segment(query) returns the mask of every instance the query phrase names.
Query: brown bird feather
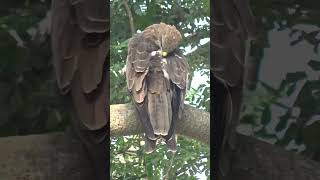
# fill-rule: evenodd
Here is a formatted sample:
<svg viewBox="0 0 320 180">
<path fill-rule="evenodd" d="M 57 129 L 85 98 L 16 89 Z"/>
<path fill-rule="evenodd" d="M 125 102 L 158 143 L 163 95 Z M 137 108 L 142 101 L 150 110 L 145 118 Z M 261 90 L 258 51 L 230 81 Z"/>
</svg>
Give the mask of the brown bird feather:
<svg viewBox="0 0 320 180">
<path fill-rule="evenodd" d="M 53 58 L 53 62 L 55 69 L 58 86 L 63 94 L 67 94 L 71 101 L 73 116 L 72 122 L 74 130 L 85 146 L 92 160 L 95 171 L 96 179 L 106 179 L 108 170 L 106 137 L 107 133 L 107 122 L 109 114 L 107 112 L 109 93 L 109 85 L 107 79 L 107 65 L 106 58 L 108 54 L 109 47 L 109 38 L 108 33 L 109 29 L 107 9 L 107 2 L 104 0 L 52 0 L 52 16 L 51 35 Z"/>
</svg>

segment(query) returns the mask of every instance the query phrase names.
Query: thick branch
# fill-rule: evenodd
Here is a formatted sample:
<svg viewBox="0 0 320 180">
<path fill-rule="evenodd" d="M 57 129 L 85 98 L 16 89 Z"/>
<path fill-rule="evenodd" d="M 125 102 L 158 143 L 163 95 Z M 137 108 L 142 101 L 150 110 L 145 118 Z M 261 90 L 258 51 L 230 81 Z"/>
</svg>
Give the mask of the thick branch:
<svg viewBox="0 0 320 180">
<path fill-rule="evenodd" d="M 92 179 L 92 168 L 89 162 L 80 142 L 69 136 L 63 133 L 50 133 L 52 134 L 21 136 L 0 138 L 0 145 L 1 149 L 0 158 L 0 179 L 17 180 L 32 180 L 36 179 L 43 180 L 83 180 Z M 236 155 L 234 161 L 232 179 L 245 180 L 318 180 L 320 176 L 320 163 L 305 158 L 292 152 L 288 152 L 280 148 L 243 135 L 239 135 Z M 178 124 L 178 133 L 209 143 L 209 114 L 191 107 L 187 105 L 182 119 Z M 121 104 L 123 105 L 111 105 L 111 134 L 114 136 L 133 134 L 142 132 L 142 127 L 136 117 L 135 109 L 130 105 Z M 206 133 L 199 133 L 203 131 Z"/>
<path fill-rule="evenodd" d="M 308 159 L 304 157 L 293 152 L 289 152 L 281 148 L 258 140 L 253 138 L 242 135 L 238 135 L 238 140 L 237 151 L 235 156 L 231 179 L 244 180 L 320 180 L 320 164 L 317 162 Z"/>
<path fill-rule="evenodd" d="M 62 133 L 51 133 L 53 134 L 39 135 L 19 136 L 0 138 L 0 148 L 1 146 L 0 155 L 0 179 L 3 180 L 87 180 L 92 179 L 93 176 L 90 164 L 80 142 Z"/>
<path fill-rule="evenodd" d="M 0 158 L 0 179 L 17 180 L 33 180 L 37 179 L 42 180 L 85 180 L 92 179 L 92 168 L 88 160 L 80 142 L 63 133 L 50 133 L 52 134 L 20 136 L 0 138 L 0 145 L 1 149 Z M 239 140 L 238 149 L 235 160 L 233 179 L 242 180 L 318 180 L 320 176 L 320 164 L 316 162 L 307 159 L 294 153 L 288 152 L 282 149 L 246 136 L 239 135 Z"/>
<path fill-rule="evenodd" d="M 209 129 L 210 129 L 210 121 L 209 113 L 195 108 L 185 104 L 185 107 L 182 118 L 181 120 L 177 122 L 177 133 L 200 141 L 207 144 L 210 144 L 210 138 L 209 140 L 210 133 Z M 119 136 L 136 134 L 143 133 L 143 129 L 142 125 L 137 117 L 136 109 L 133 105 L 127 104 L 121 104 L 117 105 L 111 105 L 110 108 L 111 113 L 110 116 L 110 125 L 111 133 L 110 131 L 111 136 Z"/>
</svg>

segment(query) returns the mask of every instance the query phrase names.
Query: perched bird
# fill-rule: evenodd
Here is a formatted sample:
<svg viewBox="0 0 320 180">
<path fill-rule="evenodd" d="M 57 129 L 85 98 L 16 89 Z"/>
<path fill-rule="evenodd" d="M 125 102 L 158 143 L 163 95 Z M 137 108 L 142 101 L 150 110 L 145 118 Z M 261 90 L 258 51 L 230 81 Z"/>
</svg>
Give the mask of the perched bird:
<svg viewBox="0 0 320 180">
<path fill-rule="evenodd" d="M 102 180 L 108 179 L 107 174 L 109 168 L 108 163 L 107 133 L 108 131 L 107 126 L 109 113 L 107 112 L 109 95 L 109 85 L 107 79 L 107 58 L 109 47 L 109 35 L 108 10 L 107 1 L 103 0 L 52 0 L 51 36 L 53 57 L 53 62 L 55 69 L 58 86 L 63 94 L 69 99 L 73 115 L 72 124 L 75 132 L 83 143 L 93 163 L 90 167 L 94 167 L 96 177 L 91 178 Z"/>
<path fill-rule="evenodd" d="M 211 26 L 213 29 L 211 44 L 212 54 L 212 64 L 213 82 L 215 97 L 213 101 L 213 113 L 215 118 L 213 123 L 214 129 L 214 147 L 218 147 L 214 161 L 215 168 L 218 169 L 218 180 L 230 179 L 230 172 L 232 168 L 232 157 L 236 148 L 236 127 L 239 122 L 239 117 L 242 99 L 245 68 L 246 50 L 246 43 L 255 38 L 256 34 L 255 24 L 255 20 L 249 5 L 249 0 L 214 0 L 211 4 L 213 12 Z"/>
<path fill-rule="evenodd" d="M 141 33 L 134 35 L 130 40 L 128 46 L 128 54 L 125 69 L 127 83 L 127 87 L 138 112 L 140 119 L 145 131 L 145 152 L 150 153 L 154 151 L 157 140 L 164 139 L 169 150 L 176 152 L 176 145 L 175 126 L 177 121 L 181 116 L 184 104 L 188 74 L 188 64 L 186 58 L 179 52 L 178 47 L 182 37 L 179 31 L 173 26 L 162 23 L 158 24 L 154 24 L 148 27 Z"/>
</svg>

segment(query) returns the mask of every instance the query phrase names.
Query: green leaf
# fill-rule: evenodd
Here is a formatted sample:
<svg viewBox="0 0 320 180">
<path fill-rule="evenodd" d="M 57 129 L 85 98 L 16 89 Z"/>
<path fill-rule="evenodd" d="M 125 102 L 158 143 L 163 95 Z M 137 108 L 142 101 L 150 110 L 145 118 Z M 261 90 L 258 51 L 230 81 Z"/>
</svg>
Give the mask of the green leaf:
<svg viewBox="0 0 320 180">
<path fill-rule="evenodd" d="M 262 138 L 270 139 L 271 138 L 276 138 L 276 135 L 268 133 L 267 132 L 264 128 L 260 130 L 256 132 L 255 131 L 255 136 Z"/>
<path fill-rule="evenodd" d="M 315 71 L 319 71 L 320 69 L 320 61 L 312 60 L 311 59 L 308 63 L 309 66 Z"/>
<path fill-rule="evenodd" d="M 305 72 L 295 72 L 293 73 L 287 73 L 286 78 L 286 79 L 290 84 L 291 82 L 294 83 L 300 80 L 305 79 L 307 75 L 306 74 Z"/>
<path fill-rule="evenodd" d="M 288 95 L 286 96 L 289 96 L 293 93 L 296 88 L 296 84 L 291 84 L 288 89 L 286 94 Z"/>
<path fill-rule="evenodd" d="M 262 112 L 261 123 L 264 125 L 266 125 L 270 122 L 271 118 L 271 111 L 269 106 L 266 106 L 264 109 L 263 114 Z"/>
<path fill-rule="evenodd" d="M 257 115 L 253 114 L 246 114 L 241 118 L 240 122 L 241 120 L 241 123 L 247 124 L 256 125 L 256 119 L 258 118 Z"/>
<path fill-rule="evenodd" d="M 280 120 L 280 121 L 277 125 L 275 129 L 276 131 L 277 132 L 282 131 L 286 126 L 288 121 L 291 116 L 291 112 L 290 110 L 285 113 L 287 114 L 285 114 L 279 118 Z"/>
</svg>

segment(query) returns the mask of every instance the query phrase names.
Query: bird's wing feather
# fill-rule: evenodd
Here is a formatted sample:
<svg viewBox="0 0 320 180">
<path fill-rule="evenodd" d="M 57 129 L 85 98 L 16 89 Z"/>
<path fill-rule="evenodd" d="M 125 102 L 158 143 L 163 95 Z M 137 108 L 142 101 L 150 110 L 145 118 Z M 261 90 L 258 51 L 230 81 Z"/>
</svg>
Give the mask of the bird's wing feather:
<svg viewBox="0 0 320 180">
<path fill-rule="evenodd" d="M 168 134 L 166 138 L 167 140 L 171 139 L 174 134 L 174 130 L 176 125 L 176 121 L 180 119 L 182 115 L 182 113 L 184 106 L 184 102 L 186 91 L 188 80 L 188 76 L 189 66 L 187 61 L 183 54 L 177 51 L 172 55 L 167 58 L 168 73 L 170 78 L 171 84 L 170 90 L 172 94 L 171 96 L 172 102 L 171 100 L 172 117 L 172 121 Z"/>
<path fill-rule="evenodd" d="M 103 41 L 96 47 L 86 47 L 82 46 L 79 48 L 78 55 L 77 57 L 79 70 L 81 78 L 82 88 L 85 93 L 89 93 L 96 89 L 100 83 L 102 79 L 103 74 L 102 74 L 104 69 L 102 68 L 106 68 L 104 65 L 106 59 L 107 53 L 108 41 Z M 92 37 L 96 40 L 93 41 L 100 41 L 99 37 Z M 87 34 L 87 36 L 97 36 L 94 34 Z"/>
<path fill-rule="evenodd" d="M 66 94 L 70 88 L 71 81 L 75 72 L 77 68 L 77 61 L 75 57 L 76 45 L 74 41 L 73 42 L 74 37 L 74 33 L 77 29 L 76 25 L 71 23 L 72 19 L 71 15 L 69 11 L 69 5 L 67 1 L 59 0 L 53 0 L 51 9 L 52 11 L 51 39 L 53 55 L 53 62 L 55 69 L 58 85 L 61 91 Z"/>
<path fill-rule="evenodd" d="M 77 18 L 77 22 L 80 26 L 81 30 L 87 33 L 106 33 L 109 29 L 106 28 L 109 21 L 106 17 L 107 17 L 107 12 L 106 8 L 108 8 L 107 5 L 107 1 L 95 0 L 70 0 L 72 6 L 75 7 L 75 14 Z"/>
<path fill-rule="evenodd" d="M 128 53 L 126 65 L 126 72 L 127 86 L 132 95 L 133 95 L 135 102 L 139 103 L 143 102 L 147 92 L 146 91 L 147 86 L 146 85 L 145 79 L 147 74 L 148 74 L 151 55 L 150 54 L 152 50 L 152 47 L 150 47 L 150 43 L 144 40 L 142 34 L 138 34 L 136 35 L 130 39 L 128 46 Z"/>
<path fill-rule="evenodd" d="M 125 70 L 126 74 L 127 86 L 128 89 L 139 114 L 140 120 L 143 124 L 147 139 L 154 140 L 156 139 L 149 117 L 149 113 L 148 107 L 149 101 L 153 101 L 148 99 L 147 95 L 148 91 L 147 89 L 149 85 L 146 81 L 146 77 L 149 72 L 150 58 L 151 58 L 150 53 L 154 50 L 158 50 L 144 39 L 143 34 L 136 34 L 129 40 L 128 49 L 128 53 Z"/>
<path fill-rule="evenodd" d="M 106 59 L 105 58 L 108 52 L 107 45 L 108 47 L 108 42 L 107 31 L 109 30 L 106 10 L 107 6 L 107 2 L 102 0 L 85 0 L 79 1 L 71 0 L 72 7 L 73 7 L 75 12 L 74 17 L 75 22 L 78 26 L 80 31 L 83 32 L 80 36 L 76 37 L 75 41 L 79 43 L 79 48 L 77 52 L 77 57 L 81 79 L 83 89 L 85 93 L 89 93 L 96 89 L 102 78 L 103 66 Z"/>
<path fill-rule="evenodd" d="M 105 8 L 107 6 L 107 2 L 102 0 L 96 0 L 92 1 L 88 0 L 69 1 L 59 0 L 54 0 L 52 3 L 52 40 L 53 58 L 59 87 L 65 94 L 70 89 L 70 85 L 76 70 L 80 72 L 82 88 L 85 93 L 89 93 L 96 89 L 102 78 L 103 66 L 108 50 L 108 40 L 109 38 L 107 32 L 109 28 L 107 24 L 107 12 Z"/>
<path fill-rule="evenodd" d="M 171 81 L 181 89 L 186 89 L 188 74 L 188 69 L 189 67 L 186 58 L 180 53 L 174 53 L 174 55 L 170 56 L 167 58 L 168 68 L 168 73 Z"/>
<path fill-rule="evenodd" d="M 58 85 L 63 93 L 67 93 L 70 89 L 74 107 L 80 122 L 88 129 L 93 130 L 99 129 L 105 126 L 107 122 L 107 112 L 106 114 L 108 95 L 108 90 L 106 77 L 107 69 L 106 57 L 108 52 L 108 44 L 109 39 L 108 34 L 109 27 L 107 23 L 107 9 L 106 11 L 107 2 L 103 0 L 72 0 L 68 1 L 64 0 L 52 0 L 52 28 L 51 35 L 53 55 L 53 61 L 55 68 Z"/>
</svg>

